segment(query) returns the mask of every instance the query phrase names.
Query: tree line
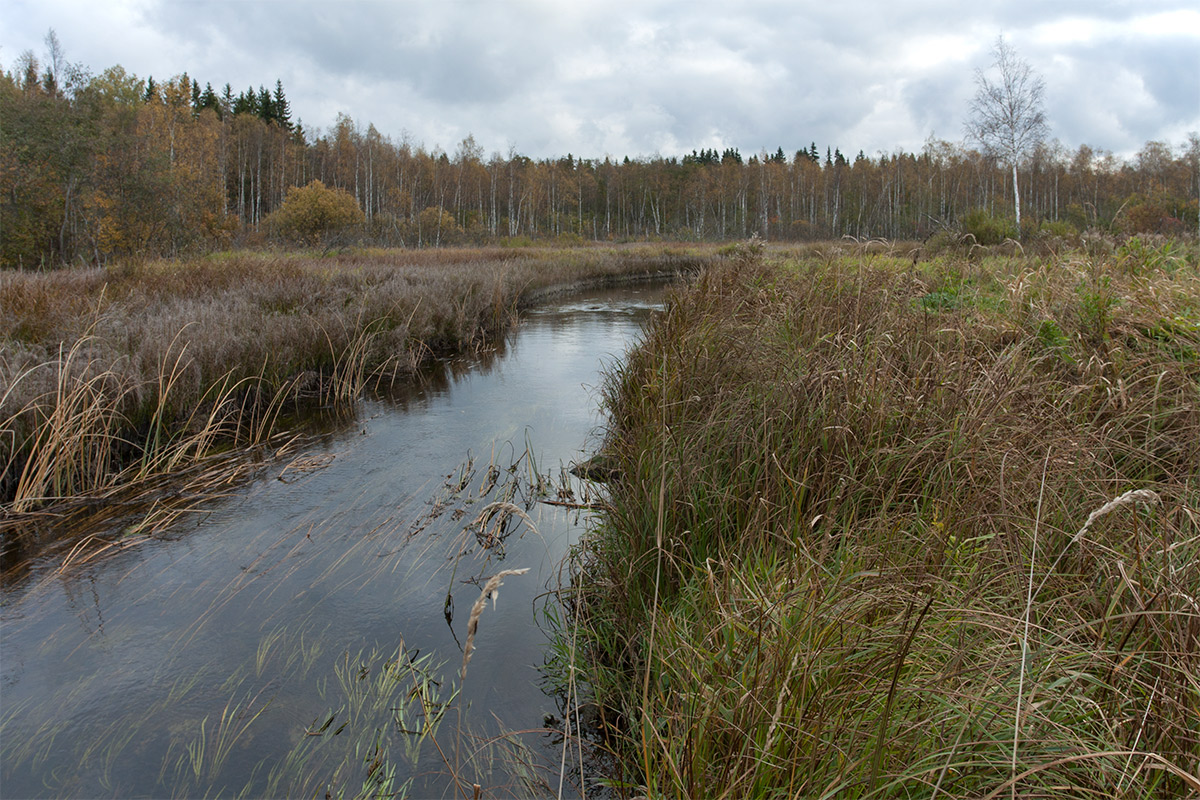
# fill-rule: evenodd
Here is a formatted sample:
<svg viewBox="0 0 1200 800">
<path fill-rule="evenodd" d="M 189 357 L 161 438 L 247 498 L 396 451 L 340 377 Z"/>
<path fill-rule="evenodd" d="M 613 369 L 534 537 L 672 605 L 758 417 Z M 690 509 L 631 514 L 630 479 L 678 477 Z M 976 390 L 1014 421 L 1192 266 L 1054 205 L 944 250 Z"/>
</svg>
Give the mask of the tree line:
<svg viewBox="0 0 1200 800">
<path fill-rule="evenodd" d="M 1008 220 L 1012 235 L 1031 235 L 1040 229 L 1063 235 L 1095 228 L 1124 233 L 1194 233 L 1200 194 L 1200 137 L 1192 133 L 1183 144 L 1150 141 L 1129 161 L 1084 144 L 1072 150 L 1055 141 L 1041 145 L 1014 168 L 966 145 L 930 138 L 919 152 L 843 155 L 839 148 L 808 146 L 744 156 L 735 148 L 705 149 L 678 156 L 532 159 L 513 150 L 488 156 L 470 135 L 449 152 L 392 138 L 341 114 L 327 131 L 311 133 L 294 121 L 282 83 L 234 93 L 228 83 L 219 92 L 184 73 L 161 82 L 136 77 L 117 65 L 95 75 L 64 61 L 55 39 L 45 65 L 26 52 L 10 71 L 0 72 L 0 266 L 22 268 L 105 263 L 120 258 L 259 244 L 272 235 L 271 219 L 291 189 L 317 182 L 353 196 L 364 216 L 354 235 L 364 241 L 397 247 L 544 239 L 621 241 L 634 239 L 727 240 L 757 234 L 768 240 L 814 240 L 848 236 L 920 239 L 973 218 L 1005 221 L 1012 213 L 1014 180 L 1020 175 L 1021 230 Z"/>
</svg>

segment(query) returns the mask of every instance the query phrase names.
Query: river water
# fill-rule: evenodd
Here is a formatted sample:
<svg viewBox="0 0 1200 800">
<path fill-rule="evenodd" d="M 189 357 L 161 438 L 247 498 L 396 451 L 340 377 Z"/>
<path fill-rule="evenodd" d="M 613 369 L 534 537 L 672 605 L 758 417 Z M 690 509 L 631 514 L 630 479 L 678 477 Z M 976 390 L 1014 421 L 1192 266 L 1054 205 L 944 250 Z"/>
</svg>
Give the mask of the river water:
<svg viewBox="0 0 1200 800">
<path fill-rule="evenodd" d="M 546 690 L 548 590 L 557 584 L 562 561 L 586 524 L 585 513 L 564 504 L 585 502 L 589 488 L 563 476 L 566 468 L 596 446 L 602 424 L 596 391 L 602 368 L 626 352 L 661 299 L 661 287 L 632 286 L 584 293 L 530 312 L 496 352 L 439 363 L 421 382 L 363 402 L 354 418 L 315 438 L 306 448 L 269 463 L 259 477 L 160 534 L 61 570 L 61 553 L 10 570 L 0 587 L 0 789 L 4 797 L 331 796 L 471 796 L 477 783 L 483 795 L 579 794 L 580 765 L 570 757 L 562 778 L 564 697 Z M 471 613 L 486 581 L 503 570 L 517 570 L 481 612 L 464 681 L 462 669 Z"/>
</svg>

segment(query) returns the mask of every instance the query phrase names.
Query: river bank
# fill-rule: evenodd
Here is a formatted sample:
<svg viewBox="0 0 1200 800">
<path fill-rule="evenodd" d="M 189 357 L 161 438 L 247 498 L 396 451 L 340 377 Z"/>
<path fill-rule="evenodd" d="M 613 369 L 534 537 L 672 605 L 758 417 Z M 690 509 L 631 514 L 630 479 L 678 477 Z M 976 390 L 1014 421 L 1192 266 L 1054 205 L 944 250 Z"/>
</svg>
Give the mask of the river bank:
<svg viewBox="0 0 1200 800">
<path fill-rule="evenodd" d="M 558 650 L 564 672 L 590 688 L 605 711 L 601 724 L 625 766 L 617 778 L 650 797 L 1188 796 L 1200 790 L 1200 321 L 1200 266 L 1194 249 L 1134 240 L 1032 258 L 971 247 L 922 262 L 844 246 L 802 253 L 748 247 L 675 296 L 628 360 L 609 374 L 605 390 L 610 426 L 604 454 L 616 468 L 604 517 L 575 555 Z"/>
<path fill-rule="evenodd" d="M 0 499 L 11 516 L 75 498 L 100 495 L 191 466 L 218 447 L 255 445 L 281 432 L 280 417 L 304 402 L 335 411 L 352 403 L 368 383 L 411 373 L 433 356 L 487 347 L 515 321 L 519 308 L 558 288 L 671 271 L 693 272 L 715 259 L 715 250 L 664 246 L 598 248 L 447 249 L 430 251 L 368 250 L 321 256 L 299 253 L 239 252 L 181 261 L 157 261 L 103 269 L 0 273 L 0 464 Z"/>
<path fill-rule="evenodd" d="M 557 583 L 559 564 L 583 530 L 580 509 L 592 490 L 566 474 L 603 422 L 593 391 L 601 366 L 621 357 L 662 302 L 661 283 L 581 291 L 522 313 L 520 323 L 486 351 L 436 359 L 412 379 L 366 393 L 350 415 L 306 436 L 290 455 L 261 463 L 257 472 L 154 535 L 133 535 L 93 518 L 87 526 L 91 549 L 44 548 L 0 575 L 0 781 L 6 797 L 472 797 L 477 783 L 484 797 L 595 797 L 570 744 L 563 777 L 564 740 L 552 724 L 572 698 L 545 691 L 541 670 L 547 642 L 541 615 L 547 585 Z M 481 594 L 492 578 L 503 581 L 498 602 L 482 607 Z"/>
</svg>

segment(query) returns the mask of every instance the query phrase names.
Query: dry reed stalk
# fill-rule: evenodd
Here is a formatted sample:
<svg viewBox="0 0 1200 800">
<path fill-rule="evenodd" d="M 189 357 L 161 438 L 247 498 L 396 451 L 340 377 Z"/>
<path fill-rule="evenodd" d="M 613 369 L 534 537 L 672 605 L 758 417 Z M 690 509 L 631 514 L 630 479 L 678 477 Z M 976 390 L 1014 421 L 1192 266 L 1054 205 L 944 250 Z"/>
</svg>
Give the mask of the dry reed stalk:
<svg viewBox="0 0 1200 800">
<path fill-rule="evenodd" d="M 60 348 L 58 375 L 49 410 L 42 409 L 41 398 L 32 401 L 5 422 L 6 429 L 15 425 L 18 418 L 31 411 L 43 417 L 35 432 L 31 454 L 18 480 L 12 506 L 14 512 L 22 512 L 41 502 L 73 496 L 105 486 L 110 476 L 108 470 L 120 405 L 128 391 L 120 388 L 110 393 L 110 384 L 119 382 L 119 377 L 109 369 L 92 375 L 95 362 L 89 359 L 82 367 L 79 377 L 73 376 L 74 368 L 91 338 L 78 339 L 69 349 Z M 15 445 L 10 461 L 18 452 Z"/>
<path fill-rule="evenodd" d="M 1161 497 L 1157 492 L 1147 489 L 1129 490 L 1101 506 L 1090 513 L 1084 524 L 1063 549 L 1047 571 L 1036 591 L 1031 594 L 1027 602 L 1031 605 L 1033 596 L 1040 593 L 1046 582 L 1053 573 L 1070 547 L 1080 541 L 1087 532 L 1095 520 L 1119 508 L 1139 502 L 1149 506 L 1161 503 Z M 1028 614 L 1028 606 L 1025 613 Z"/>
<path fill-rule="evenodd" d="M 496 501 L 489 504 L 482 509 L 470 526 L 474 529 L 482 546 L 489 548 L 499 544 L 507 535 L 504 529 L 509 518 L 514 515 L 521 517 L 536 534 L 537 530 L 535 523 L 521 508 L 510 502 L 502 501 Z M 489 531 L 484 528 L 497 514 L 501 518 Z"/>
<path fill-rule="evenodd" d="M 479 620 L 486 605 L 487 600 L 490 596 L 495 604 L 498 593 L 498 589 L 502 584 L 505 577 L 515 575 L 521 575 L 528 572 L 530 568 L 523 568 L 512 570 L 502 570 L 491 577 L 484 586 L 479 597 L 473 605 L 468 622 L 468 633 L 464 647 L 463 659 L 460 676 L 460 683 L 464 683 L 468 665 L 472 655 Z"/>
</svg>

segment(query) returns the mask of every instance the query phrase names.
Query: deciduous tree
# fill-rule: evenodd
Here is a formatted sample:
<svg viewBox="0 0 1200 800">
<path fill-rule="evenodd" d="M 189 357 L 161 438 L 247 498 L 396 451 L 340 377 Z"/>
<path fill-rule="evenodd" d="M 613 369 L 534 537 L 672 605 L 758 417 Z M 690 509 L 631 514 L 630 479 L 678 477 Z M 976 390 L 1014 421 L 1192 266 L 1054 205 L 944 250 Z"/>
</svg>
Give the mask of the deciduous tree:
<svg viewBox="0 0 1200 800">
<path fill-rule="evenodd" d="M 1043 107 L 1044 97 L 1044 81 L 1000 36 L 993 49 L 994 61 L 992 66 L 999 72 L 995 83 L 980 70 L 976 70 L 975 81 L 977 90 L 970 107 L 971 114 L 966 124 L 967 135 L 982 145 L 985 151 L 1008 164 L 1012 172 L 1016 221 L 1019 230 L 1021 214 L 1018 167 L 1021 160 L 1032 152 L 1048 133 Z"/>
</svg>

